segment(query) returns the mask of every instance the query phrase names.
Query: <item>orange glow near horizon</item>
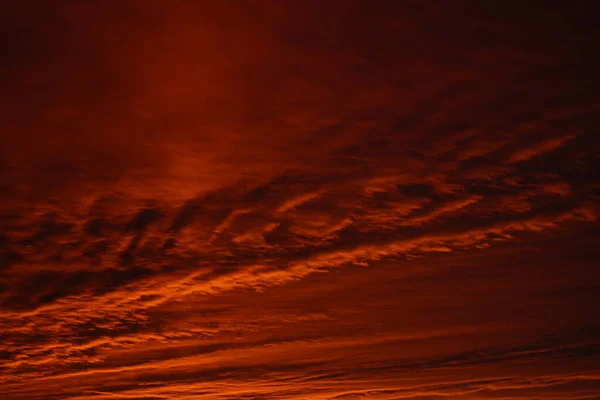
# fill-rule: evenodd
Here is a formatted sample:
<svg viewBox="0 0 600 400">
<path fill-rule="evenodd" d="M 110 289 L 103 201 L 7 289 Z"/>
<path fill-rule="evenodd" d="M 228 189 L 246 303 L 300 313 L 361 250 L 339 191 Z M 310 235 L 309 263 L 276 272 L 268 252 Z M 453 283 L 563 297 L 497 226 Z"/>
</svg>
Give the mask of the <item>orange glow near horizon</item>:
<svg viewBox="0 0 600 400">
<path fill-rule="evenodd" d="M 412 399 L 521 400 L 600 400 L 599 283 L 599 110 L 592 3 L 560 4 L 459 1 L 455 3 L 336 0 L 321 2 L 250 0 L 231 1 L 129 0 L 114 2 L 8 0 L 0 17 L 2 43 L 0 181 L 0 396 L 7 400 L 194 400 L 281 399 L 288 400 Z"/>
</svg>

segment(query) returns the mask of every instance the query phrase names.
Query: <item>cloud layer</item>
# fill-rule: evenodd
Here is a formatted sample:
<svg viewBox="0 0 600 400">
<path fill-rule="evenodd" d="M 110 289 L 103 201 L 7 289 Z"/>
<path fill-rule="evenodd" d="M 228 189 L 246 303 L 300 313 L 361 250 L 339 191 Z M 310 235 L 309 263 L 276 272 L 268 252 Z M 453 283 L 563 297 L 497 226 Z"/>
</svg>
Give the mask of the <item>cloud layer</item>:
<svg viewBox="0 0 600 400">
<path fill-rule="evenodd" d="M 0 191 L 0 392 L 8 399 L 436 399 L 592 399 L 598 397 L 598 327 L 592 317 L 597 311 L 598 167 L 596 64 L 591 55 L 593 23 L 584 4 L 557 7 L 511 4 L 488 6 L 464 0 L 451 9 L 439 2 L 336 2 L 317 3 L 156 1 L 88 4 L 64 1 L 49 5 L 12 2 L 2 21 L 7 52 L 2 61 L 4 83 Z"/>
</svg>

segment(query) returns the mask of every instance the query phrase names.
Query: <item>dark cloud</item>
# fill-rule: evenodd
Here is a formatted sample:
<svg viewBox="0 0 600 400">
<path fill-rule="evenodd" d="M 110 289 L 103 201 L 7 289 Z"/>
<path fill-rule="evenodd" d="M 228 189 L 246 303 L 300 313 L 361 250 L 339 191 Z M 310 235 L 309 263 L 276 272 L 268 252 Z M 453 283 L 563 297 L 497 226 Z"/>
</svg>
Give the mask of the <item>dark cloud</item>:
<svg viewBox="0 0 600 400">
<path fill-rule="evenodd" d="M 161 215 L 160 209 L 154 209 L 148 208 L 140 211 L 127 223 L 125 227 L 126 231 L 134 230 L 135 231 L 141 231 L 145 229 L 149 225 L 159 219 Z"/>
</svg>

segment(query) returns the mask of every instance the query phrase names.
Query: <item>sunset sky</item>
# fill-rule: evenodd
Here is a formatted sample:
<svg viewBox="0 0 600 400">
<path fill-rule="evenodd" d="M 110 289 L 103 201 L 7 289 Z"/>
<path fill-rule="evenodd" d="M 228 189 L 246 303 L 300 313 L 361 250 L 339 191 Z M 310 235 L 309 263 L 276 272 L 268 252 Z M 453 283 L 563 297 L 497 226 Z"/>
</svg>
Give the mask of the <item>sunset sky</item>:
<svg viewBox="0 0 600 400">
<path fill-rule="evenodd" d="M 305 400 L 406 399 L 423 400 L 600 400 L 600 92 L 597 7 L 593 1 L 333 0 L 5 0 L 0 9 L 0 397 L 4 400 Z"/>
</svg>

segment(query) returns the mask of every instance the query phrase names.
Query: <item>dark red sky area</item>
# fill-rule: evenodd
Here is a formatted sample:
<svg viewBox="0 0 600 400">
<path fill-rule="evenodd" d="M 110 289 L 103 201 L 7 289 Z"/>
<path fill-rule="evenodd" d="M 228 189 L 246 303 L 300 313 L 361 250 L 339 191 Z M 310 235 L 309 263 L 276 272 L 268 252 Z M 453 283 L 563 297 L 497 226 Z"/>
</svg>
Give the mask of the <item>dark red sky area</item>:
<svg viewBox="0 0 600 400">
<path fill-rule="evenodd" d="M 3 400 L 204 400 L 243 399 L 600 400 L 600 231 L 598 223 L 600 184 L 597 6 L 591 1 L 354 1 L 12 0 L 1 2 L 0 19 L 0 395 Z"/>
</svg>

